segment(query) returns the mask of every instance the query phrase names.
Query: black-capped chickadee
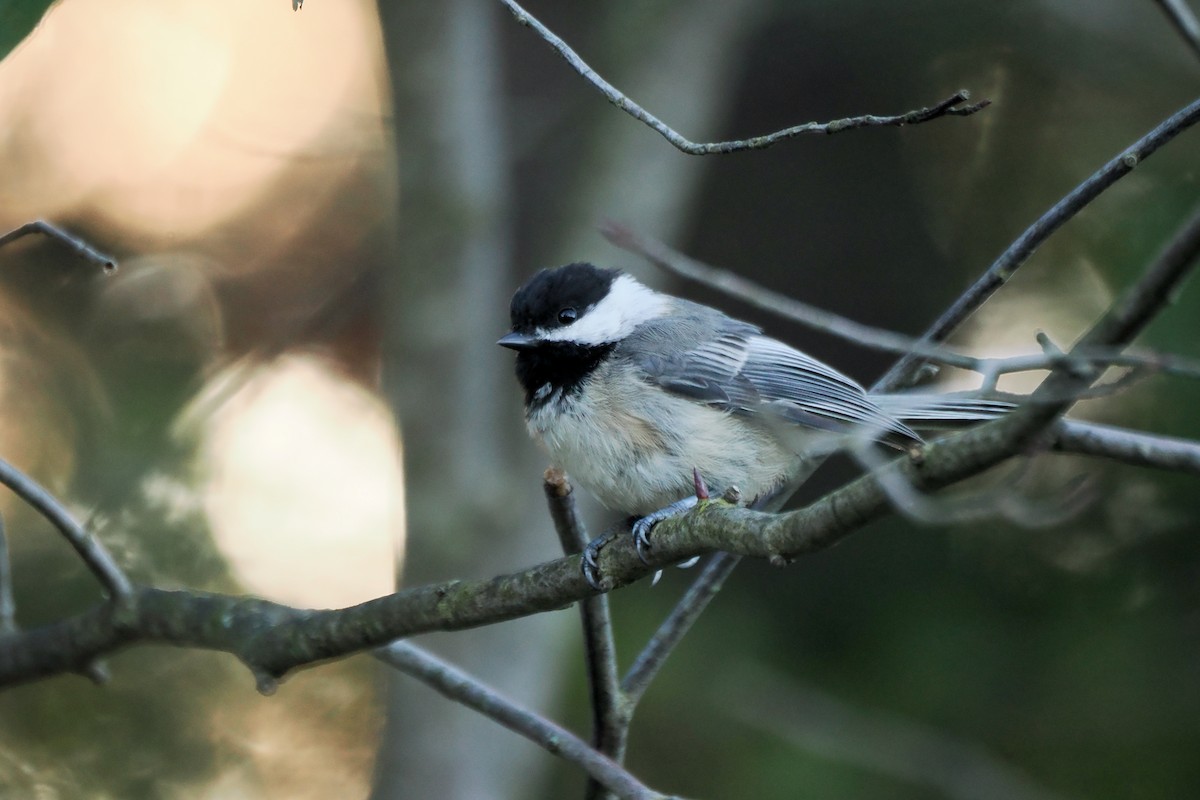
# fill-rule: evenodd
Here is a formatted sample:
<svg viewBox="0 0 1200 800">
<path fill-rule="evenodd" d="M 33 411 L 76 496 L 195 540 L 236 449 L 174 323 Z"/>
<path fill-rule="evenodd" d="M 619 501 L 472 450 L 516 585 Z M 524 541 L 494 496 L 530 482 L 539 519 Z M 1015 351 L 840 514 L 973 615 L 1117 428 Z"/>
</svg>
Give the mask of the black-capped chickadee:
<svg viewBox="0 0 1200 800">
<path fill-rule="evenodd" d="M 876 441 L 905 450 L 923 441 L 911 427 L 991 419 L 1012 407 L 1009 403 L 937 394 L 869 394 L 860 384 L 823 363 L 763 334 L 759 327 L 729 317 L 715 309 L 652 290 L 617 270 L 576 263 L 539 271 L 514 294 L 510 308 L 512 331 L 497 343 L 517 351 L 516 374 L 524 390 L 527 429 L 557 465 L 607 507 L 644 518 L 634 529 L 640 552 L 652 524 L 694 502 L 694 474 L 699 473 L 716 496 L 735 485 L 745 499 L 787 497 L 829 453 Z"/>
</svg>

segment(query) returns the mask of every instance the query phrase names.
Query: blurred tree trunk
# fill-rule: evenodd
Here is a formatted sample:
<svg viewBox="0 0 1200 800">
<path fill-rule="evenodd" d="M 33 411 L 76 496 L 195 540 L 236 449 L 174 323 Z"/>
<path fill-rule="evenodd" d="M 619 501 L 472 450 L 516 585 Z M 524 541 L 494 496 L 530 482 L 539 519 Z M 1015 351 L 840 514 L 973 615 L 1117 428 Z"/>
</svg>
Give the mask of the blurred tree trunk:
<svg viewBox="0 0 1200 800">
<path fill-rule="evenodd" d="M 524 197 L 514 194 L 514 148 L 506 135 L 511 117 L 502 82 L 501 34 L 512 25 L 516 58 L 568 69 L 544 44 L 511 21 L 493 0 L 456 0 L 436 5 L 380 3 L 393 97 L 400 194 L 394 264 L 384 277 L 384 385 L 404 433 L 409 525 L 405 585 L 460 575 L 487 575 L 553 556 L 556 545 L 538 484 L 545 461 L 525 439 L 511 360 L 493 344 L 507 327 L 507 302 L 518 282 L 542 262 L 514 265 L 519 219 L 533 220 L 530 230 L 520 232 L 532 251 L 555 262 L 587 257 L 612 262 L 612 248 L 597 255 L 595 225 L 606 215 L 634 220 L 659 236 L 674 237 L 684 220 L 703 161 L 677 153 L 656 134 L 607 105 L 573 74 L 555 82 L 564 97 L 537 98 L 554 116 L 580 101 L 591 104 L 584 131 L 570 130 L 579 145 L 578 171 L 554 176 L 549 185 Z M 503 798 L 537 796 L 546 761 L 536 750 L 515 745 L 510 733 L 405 679 L 392 680 L 389 721 L 378 764 L 375 797 Z M 637 86 L 636 97 L 691 135 L 713 130 L 726 106 L 731 59 L 751 19 L 747 12 L 756 0 L 712 1 L 651 15 L 615 10 L 603 21 L 604 42 L 629 60 L 610 77 Z M 530 707 L 554 706 L 563 672 L 581 658 L 573 613 L 540 617 L 438 638 L 437 650 Z M 562 226 L 546 226 L 544 220 L 563 216 Z"/>
<path fill-rule="evenodd" d="M 392 88 L 400 192 L 395 257 L 384 278 L 384 387 L 402 427 L 406 457 L 409 532 L 405 585 L 458 575 L 485 575 L 551 557 L 554 538 L 543 510 L 538 479 L 542 469 L 531 448 L 518 449 L 521 413 L 508 362 L 494 343 L 506 326 L 512 251 L 510 158 L 501 103 L 501 67 L 496 36 L 496 7 L 485 0 L 457 0 L 442 4 L 380 3 Z M 536 751 L 513 748 L 506 731 L 405 678 L 392 679 L 388 725 L 377 767 L 375 798 L 531 796 L 538 772 L 529 763 Z M 562 616 L 548 616 L 441 638 L 436 649 L 460 665 L 533 707 L 543 707 L 555 696 L 558 665 L 545 657 L 568 620 Z"/>
</svg>

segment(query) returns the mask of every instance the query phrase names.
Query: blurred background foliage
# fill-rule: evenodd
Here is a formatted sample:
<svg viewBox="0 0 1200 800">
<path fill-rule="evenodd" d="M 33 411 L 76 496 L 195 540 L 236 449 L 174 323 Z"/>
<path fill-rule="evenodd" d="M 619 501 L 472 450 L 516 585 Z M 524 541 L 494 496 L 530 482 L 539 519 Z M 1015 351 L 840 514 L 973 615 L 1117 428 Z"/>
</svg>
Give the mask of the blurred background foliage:
<svg viewBox="0 0 1200 800">
<path fill-rule="evenodd" d="M 347 605 L 405 584 L 513 570 L 557 554 L 538 488 L 544 461 L 525 438 L 509 356 L 495 349 L 512 289 L 538 266 L 591 258 L 740 315 L 868 382 L 889 358 L 754 312 L 696 286 L 671 285 L 594 233 L 610 217 L 799 298 L 871 323 L 915 334 L 1044 209 L 1124 147 L 1198 94 L 1200 66 L 1150 0 L 877 3 L 866 0 L 671 0 L 530 6 L 607 78 L 691 139 L 738 138 L 809 120 L 914 109 L 965 87 L 994 105 L 973 118 L 800 139 L 758 153 L 688 158 L 605 102 L 490 0 L 309 4 L 108 0 L 61 0 L 34 27 L 46 3 L 0 2 L 0 229 L 44 216 L 120 257 L 122 271 L 104 279 L 50 242 L 28 240 L 0 251 L 0 454 L 65 496 L 141 582 L 254 593 L 305 606 Z M 1092 475 L 1099 500 L 1071 523 L 1033 532 L 991 522 L 938 530 L 889 519 L 783 571 L 746 562 L 652 687 L 632 731 L 630 768 L 657 789 L 705 798 L 1186 797 L 1200 793 L 1200 539 L 1200 498 L 1191 479 L 1055 456 L 1040 458 L 1020 485 L 1033 503 L 1049 500 L 1077 474 Z M 270 699 L 256 696 L 248 673 L 227 656 L 144 647 L 113 657 L 105 689 L 70 675 L 0 693 L 0 796 L 44 798 L 579 797 L 581 775 L 503 730 L 360 658 L 300 673 Z M 987 354 L 1032 351 L 1037 329 L 1067 345 L 1141 268 L 1200 197 L 1194 131 L 1150 159 L 1055 236 L 961 335 L 961 344 Z M 574 611 L 423 640 L 523 702 L 586 730 L 585 687 Z M 54 532 L 6 495 L 20 624 L 31 627 L 95 602 L 98 591 Z M 1197 438 L 1197 385 L 1156 377 L 1117 398 L 1080 405 L 1077 415 Z M 613 595 L 620 652 L 630 658 L 694 575 L 670 570 L 659 587 L 636 586 Z M 1196 357 L 1200 299 L 1190 286 L 1142 344 Z M 832 460 L 804 492 L 809 498 L 854 474 L 849 463 Z"/>
</svg>

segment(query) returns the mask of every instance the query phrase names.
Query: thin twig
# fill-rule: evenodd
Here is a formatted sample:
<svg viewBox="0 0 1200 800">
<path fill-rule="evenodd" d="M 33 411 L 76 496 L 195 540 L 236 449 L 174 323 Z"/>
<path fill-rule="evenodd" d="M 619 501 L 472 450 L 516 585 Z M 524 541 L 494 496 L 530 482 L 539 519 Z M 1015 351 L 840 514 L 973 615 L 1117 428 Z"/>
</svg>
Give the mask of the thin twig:
<svg viewBox="0 0 1200 800">
<path fill-rule="evenodd" d="M 1052 352 L 999 358 L 979 358 L 975 370 L 984 376 L 983 391 L 994 390 L 996 380 L 1002 375 L 1059 368 L 1082 370 L 1098 367 L 1134 368 L 1144 374 L 1159 373 L 1180 377 L 1195 379 L 1200 378 L 1200 361 L 1179 355 L 1132 351 L 1121 352 L 1108 348 L 1077 348 L 1070 353 L 1056 353 Z"/>
<path fill-rule="evenodd" d="M 1176 136 L 1200 120 L 1200 99 L 1171 116 L 1110 161 L 1064 197 L 1018 237 L 970 288 L 966 290 L 933 324 L 920 339 L 925 343 L 942 342 L 1000 288 L 1004 285 L 1046 239 L 1067 221 L 1077 214 L 1101 193 Z M 900 360 L 876 384 L 876 390 L 887 391 L 902 387 L 919 371 L 925 360 L 920 355 L 910 355 Z"/>
<path fill-rule="evenodd" d="M 1168 303 L 1193 268 L 1200 249 L 1200 211 L 1196 211 L 1180 228 L 1138 279 L 1111 305 L 1109 309 L 1080 339 L 1071 352 L 1120 347 L 1133 340 Z M 1102 373 L 1101 369 L 1083 370 L 1061 367 L 1053 370 L 1023 405 L 992 428 L 1012 437 L 1013 444 L 1029 443 L 1070 408 Z"/>
<path fill-rule="evenodd" d="M 608 598 L 606 594 L 582 599 L 580 608 L 585 640 L 585 655 L 589 679 L 593 720 L 592 743 L 596 750 L 612 759 L 615 763 L 623 764 L 627 747 L 629 726 L 623 709 L 628 705 L 620 687 Z M 598 800 L 609 797 L 596 779 L 591 778 L 585 791 L 587 800 Z"/>
<path fill-rule="evenodd" d="M 585 659 L 590 689 L 593 720 L 593 747 L 619 764 L 623 763 L 627 743 L 628 723 L 622 712 L 627 705 L 620 687 L 618 661 L 607 594 L 602 594 L 580 600 L 580 609 L 585 648 Z M 572 486 L 562 471 L 552 468 L 546 471 L 543 485 L 554 524 L 566 555 L 581 553 L 588 541 L 586 527 L 579 515 Z M 600 798 L 606 795 L 597 779 L 590 778 L 586 792 L 587 798 Z"/>
<path fill-rule="evenodd" d="M 1184 472 L 1200 475 L 1200 442 L 1181 438 L 1152 434 L 1105 425 L 1063 419 L 1056 428 L 1053 446 L 1057 451 L 1100 457 L 1132 465 Z"/>
<path fill-rule="evenodd" d="M 379 660 L 425 683 L 443 695 L 484 715 L 528 739 L 544 749 L 581 767 L 589 775 L 622 798 L 655 799 L 664 797 L 645 786 L 613 760 L 595 750 L 573 733 L 504 697 L 454 666 L 407 642 L 396 642 L 375 650 L 374 654 Z"/>
<path fill-rule="evenodd" d="M 16 620 L 16 606 L 12 578 L 10 553 L 8 545 L 6 523 L 5 518 L 0 513 L 0 637 L 19 634 L 20 628 Z M 107 668 L 101 660 L 92 660 L 79 665 L 78 672 L 97 685 L 105 685 L 110 678 Z"/>
<path fill-rule="evenodd" d="M 632 709 L 639 701 L 668 657 L 718 592 L 726 579 L 741 560 L 741 556 L 723 552 L 714 554 L 705 565 L 703 570 L 642 650 L 622 682 L 621 687 Z"/>
<path fill-rule="evenodd" d="M 81 257 L 98 265 L 107 273 L 115 272 L 118 265 L 114 258 L 97 250 L 85 241 L 44 220 L 36 220 L 22 225 L 0 236 L 0 248 L 27 235 L 38 233 L 45 235 L 60 242 Z"/>
<path fill-rule="evenodd" d="M 1074 481 L 1050 501 L 1036 501 L 1019 490 L 1018 484 L 1029 468 L 1028 459 L 1009 477 L 996 486 L 951 495 L 944 492 L 933 495 L 922 492 L 906 479 L 895 460 L 889 460 L 873 446 L 873 442 L 864 439 L 849 451 L 866 473 L 871 475 L 897 511 L 907 518 L 926 525 L 953 525 L 999 518 L 1024 528 L 1043 528 L 1062 523 L 1075 517 L 1095 500 L 1091 481 Z"/>
<path fill-rule="evenodd" d="M 914 338 L 885 329 L 867 325 L 769 289 L 729 270 L 712 266 L 685 255 L 660 241 L 614 221 L 606 221 L 600 228 L 601 234 L 616 246 L 641 257 L 663 270 L 720 292 L 765 311 L 866 347 L 899 354 L 907 354 L 913 351 L 944 364 L 970 370 L 977 368 L 978 359 L 935 344 L 926 344 Z"/>
<path fill-rule="evenodd" d="M 1076 354 L 1098 349 L 1120 348 L 1131 342 L 1170 301 L 1195 265 L 1200 249 L 1200 211 L 1196 211 L 1181 227 L 1135 283 L 1130 286 L 1080 339 L 1072 350 L 1065 354 L 1045 338 L 1041 337 L 1048 354 L 1062 360 L 1024 403 L 1007 417 L 978 429 L 979 436 L 995 432 L 1017 449 L 1028 447 L 1090 389 L 1104 371 L 1097 367 L 1085 368 L 1083 360 L 1075 360 Z M 909 472 L 887 469 L 893 464 L 870 470 L 879 490 L 890 496 L 907 493 L 906 502 L 913 503 L 919 495 Z"/>
<path fill-rule="evenodd" d="M 130 597 L 133 591 L 132 584 L 101 542 L 74 519 L 62 503 L 37 482 L 17 469 L 6 461 L 0 458 L 0 481 L 54 525 L 65 537 L 98 579 L 113 599 L 124 599 Z"/>
<path fill-rule="evenodd" d="M 867 348 L 904 355 L 916 354 L 928 361 L 983 375 L 982 392 L 994 391 L 999 378 L 1004 375 L 1077 364 L 1081 366 L 1137 367 L 1182 377 L 1200 378 L 1200 361 L 1169 354 L 1088 350 L 1067 354 L 1060 351 L 1048 351 L 1008 357 L 978 357 L 886 329 L 868 325 L 776 292 L 729 270 L 712 266 L 687 256 L 659 241 L 618 223 L 608 221 L 601 226 L 601 233 L 616 246 L 644 258 L 655 266 L 783 318 Z"/>
<path fill-rule="evenodd" d="M 666 660 L 723 586 L 724 582 L 740 562 L 741 555 L 726 551 L 717 553 L 710 558 L 684 595 L 660 625 L 636 658 L 622 682 L 621 687 L 627 699 L 626 714 L 631 721 L 638 703 Z M 778 511 L 789 498 L 786 492 L 779 491 L 758 497 L 749 507 L 754 510 Z M 736 487 L 730 487 L 722 500 L 733 506 L 740 505 L 740 497 Z"/>
<path fill-rule="evenodd" d="M 551 517 L 565 555 L 575 555 L 581 553 L 589 541 L 585 525 L 580 516 L 575 502 L 574 491 L 565 473 L 551 466 L 544 473 L 543 489 L 546 496 Z"/>
<path fill-rule="evenodd" d="M 961 90 L 932 106 L 890 116 L 863 115 L 821 123 L 810 122 L 748 139 L 703 143 L 694 142 L 684 137 L 622 93 L 590 67 L 569 45 L 513 0 L 500 0 L 520 24 L 532 29 L 548 44 L 579 74 L 615 106 L 654 130 L 680 151 L 688 154 L 701 155 L 763 149 L 781 141 L 806 134 L 832 134 L 861 127 L 898 126 L 922 123 L 945 116 L 966 116 L 976 113 L 990 104 L 989 100 L 963 106 L 970 97 L 969 91 Z"/>
<path fill-rule="evenodd" d="M 12 580 L 11 565 L 4 517 L 0 513 L 0 636 L 17 632 L 16 615 L 16 608 Z"/>
<path fill-rule="evenodd" d="M 1200 22 L 1184 0 L 1156 0 L 1168 19 L 1186 43 L 1196 55 L 1200 57 Z"/>
<path fill-rule="evenodd" d="M 1124 345 L 1130 342 L 1161 312 L 1172 302 L 1184 281 L 1195 266 L 1197 255 L 1200 251 L 1200 210 L 1196 210 L 1178 230 L 1137 282 L 1123 293 L 1110 311 L 1085 334 L 1072 350 L 1086 352 L 1091 348 L 1104 348 Z"/>
</svg>

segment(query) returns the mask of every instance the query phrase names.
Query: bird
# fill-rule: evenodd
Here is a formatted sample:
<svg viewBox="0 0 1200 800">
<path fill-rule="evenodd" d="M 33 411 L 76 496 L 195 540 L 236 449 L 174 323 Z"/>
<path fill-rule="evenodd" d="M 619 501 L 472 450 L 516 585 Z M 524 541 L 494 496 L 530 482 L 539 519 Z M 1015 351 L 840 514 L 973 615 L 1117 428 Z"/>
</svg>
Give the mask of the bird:
<svg viewBox="0 0 1200 800">
<path fill-rule="evenodd" d="M 605 506 L 637 518 L 632 528 L 640 556 L 649 546 L 652 525 L 695 504 L 699 477 L 715 496 L 733 488 L 752 503 L 781 505 L 828 454 L 877 442 L 903 451 L 921 447 L 924 441 L 914 427 L 958 425 L 990 419 L 1011 410 L 1012 403 L 954 394 L 920 393 L 872 393 L 836 369 L 715 308 L 653 290 L 620 270 L 579 262 L 537 271 L 514 293 L 510 305 L 511 330 L 496 343 L 516 351 L 515 372 L 523 391 L 527 431 L 557 466 Z"/>
</svg>

